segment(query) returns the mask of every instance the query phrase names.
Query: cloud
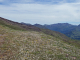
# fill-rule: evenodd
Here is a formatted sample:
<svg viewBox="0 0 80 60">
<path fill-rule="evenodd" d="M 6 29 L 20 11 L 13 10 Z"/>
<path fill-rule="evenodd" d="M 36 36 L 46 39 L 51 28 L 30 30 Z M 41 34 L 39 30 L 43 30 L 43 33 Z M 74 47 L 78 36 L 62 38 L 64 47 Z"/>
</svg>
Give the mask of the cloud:
<svg viewBox="0 0 80 60">
<path fill-rule="evenodd" d="M 67 3 L 80 2 L 80 0 L 4 0 L 4 1 L 3 3 L 7 4 L 16 3 L 34 3 L 47 4 L 58 4 Z M 3 1 L 3 0 L 1 0 L 0 1 Z"/>
<path fill-rule="evenodd" d="M 3 2 L 5 0 L 0 0 L 0 2 Z"/>
<path fill-rule="evenodd" d="M 45 4 L 31 3 L 13 3 L 8 6 L 4 5 L 0 5 L 0 16 L 14 21 L 20 22 L 24 22 L 33 24 L 37 23 L 44 24 L 53 24 L 54 23 L 67 22 L 69 23 L 76 22 L 72 24 L 79 24 L 80 20 L 80 16 L 79 18 L 80 14 L 80 3 L 74 2 L 76 3 L 69 3 L 55 4 Z M 32 3 L 33 0 L 31 0 Z M 26 1 L 29 2 L 30 2 L 30 1 Z"/>
</svg>

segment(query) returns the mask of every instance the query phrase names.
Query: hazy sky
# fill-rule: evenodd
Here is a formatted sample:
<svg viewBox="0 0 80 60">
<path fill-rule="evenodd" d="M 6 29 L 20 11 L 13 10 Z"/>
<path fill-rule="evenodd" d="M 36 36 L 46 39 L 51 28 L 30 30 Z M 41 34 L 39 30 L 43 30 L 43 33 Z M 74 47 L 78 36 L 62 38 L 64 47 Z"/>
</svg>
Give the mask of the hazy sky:
<svg viewBox="0 0 80 60">
<path fill-rule="evenodd" d="M 22 22 L 34 24 L 36 23 L 43 24 L 48 24 L 61 23 L 65 23 L 78 24 L 76 25 L 80 24 L 80 0 L 0 0 L 0 17 L 7 18 L 7 19 L 12 20 L 18 22 Z"/>
</svg>

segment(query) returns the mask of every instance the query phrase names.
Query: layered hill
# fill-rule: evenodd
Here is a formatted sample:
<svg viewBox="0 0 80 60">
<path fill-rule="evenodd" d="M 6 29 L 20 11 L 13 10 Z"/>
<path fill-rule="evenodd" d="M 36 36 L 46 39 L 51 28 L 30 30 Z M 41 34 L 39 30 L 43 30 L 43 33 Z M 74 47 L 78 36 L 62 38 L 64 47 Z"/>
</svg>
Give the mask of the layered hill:
<svg viewBox="0 0 80 60">
<path fill-rule="evenodd" d="M 69 37 L 75 39 L 80 40 L 80 25 L 78 25 L 75 29 L 65 34 Z"/>
<path fill-rule="evenodd" d="M 25 30 L 31 31 L 35 31 L 44 33 L 50 35 L 57 37 L 59 37 L 63 39 L 66 39 L 64 38 L 68 39 L 70 39 L 63 34 L 55 31 L 52 31 L 48 29 L 43 29 L 36 27 L 33 25 L 26 25 L 21 23 L 10 21 L 12 20 L 5 19 L 1 17 L 0 18 L 0 24 L 4 26 L 6 26 L 13 29 L 18 30 L 27 31 Z"/>
<path fill-rule="evenodd" d="M 73 30 L 77 27 L 76 25 L 72 25 L 67 23 L 59 23 L 57 24 L 45 25 L 44 26 L 51 30 L 57 31 L 65 34 L 66 33 L 67 33 Z"/>
<path fill-rule="evenodd" d="M 44 29 L 42 29 L 35 27 L 31 25 L 32 26 L 26 25 L 28 26 L 15 22 L 2 18 L 0 18 L 0 60 L 80 60 L 80 41 L 71 40 L 63 34 L 57 32 Z M 50 31 L 50 35 L 49 33 Z"/>
<path fill-rule="evenodd" d="M 80 25 L 76 26 L 78 25 L 73 25 L 66 23 L 59 23 L 57 24 L 45 25 L 36 24 L 38 25 L 35 24 L 34 26 L 41 28 L 44 28 L 45 30 L 45 28 L 55 31 L 62 33 L 71 38 L 74 39 L 80 40 Z"/>
</svg>

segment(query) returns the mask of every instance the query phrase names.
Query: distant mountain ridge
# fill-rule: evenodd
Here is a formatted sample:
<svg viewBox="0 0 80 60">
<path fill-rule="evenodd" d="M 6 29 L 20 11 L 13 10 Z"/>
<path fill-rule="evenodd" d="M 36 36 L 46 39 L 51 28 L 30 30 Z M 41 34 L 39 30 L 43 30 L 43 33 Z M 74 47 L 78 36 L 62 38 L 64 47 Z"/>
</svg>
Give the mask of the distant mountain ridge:
<svg viewBox="0 0 80 60">
<path fill-rule="evenodd" d="M 66 33 L 71 31 L 75 29 L 75 27 L 77 26 L 66 23 L 59 23 L 57 24 L 45 25 L 44 26 L 51 30 L 57 31 L 65 34 Z"/>
<path fill-rule="evenodd" d="M 54 36 L 57 33 L 62 35 L 61 37 L 63 36 L 64 37 L 64 35 L 63 34 L 65 34 L 67 36 L 73 39 L 77 39 L 77 40 L 80 40 L 80 24 L 78 26 L 77 25 L 72 25 L 67 23 L 58 23 L 58 24 L 51 24 L 51 25 L 47 25 L 46 23 L 45 25 L 40 25 L 40 24 L 34 24 L 35 25 L 28 24 L 23 22 L 22 23 L 14 22 L 13 21 L 0 17 L 0 24 L 4 25 L 4 26 L 8 26 L 9 27 L 17 30 L 33 30 L 33 31 L 39 31 L 39 32 L 43 32 L 50 35 L 53 35 Z M 61 34 L 62 32 L 63 34 Z M 53 30 L 51 31 L 51 30 Z M 49 29 L 49 30 L 48 30 Z M 54 31 L 55 31 L 55 32 Z M 56 31 L 57 31 L 57 32 Z M 54 33 L 53 32 L 54 32 Z M 60 33 L 59 33 L 60 32 Z M 55 34 L 54 34 L 55 33 Z"/>
<path fill-rule="evenodd" d="M 43 25 L 38 24 L 34 24 L 34 26 L 45 29 L 46 29 L 48 28 Z"/>
<path fill-rule="evenodd" d="M 24 23 L 20 23 L 9 20 L 4 18 L 0 17 L 0 25 L 6 26 L 13 29 L 18 30 L 20 30 L 27 31 L 25 30 L 30 31 L 35 31 L 44 33 L 50 35 L 60 38 L 66 40 L 67 40 L 71 39 L 69 38 L 63 34 L 58 32 L 49 30 L 50 29 L 42 29 L 30 24 L 28 24 L 28 25 Z M 67 39 L 65 39 L 65 38 L 66 38 Z"/>
<path fill-rule="evenodd" d="M 57 31 L 64 34 L 69 37 L 73 39 L 77 39 L 80 40 L 80 23 L 77 27 L 77 25 L 72 25 L 68 23 L 56 23 L 58 24 L 53 24 L 49 25 L 45 24 L 46 25 L 33 25 L 37 27 L 39 26 L 40 27 L 44 27 L 45 30 L 45 28 L 55 31 Z"/>
</svg>

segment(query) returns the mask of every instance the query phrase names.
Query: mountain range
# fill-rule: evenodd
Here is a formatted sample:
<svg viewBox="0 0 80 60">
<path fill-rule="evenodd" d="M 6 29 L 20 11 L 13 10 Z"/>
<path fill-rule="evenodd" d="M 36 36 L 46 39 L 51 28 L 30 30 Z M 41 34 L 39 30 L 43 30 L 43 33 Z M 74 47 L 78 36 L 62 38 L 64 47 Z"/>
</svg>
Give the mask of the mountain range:
<svg viewBox="0 0 80 60">
<path fill-rule="evenodd" d="M 40 28 L 49 29 L 53 31 L 56 31 L 62 33 L 71 38 L 74 39 L 80 40 L 80 25 L 76 26 L 78 25 L 72 25 L 68 23 L 56 23 L 58 24 L 53 24 L 49 25 L 45 24 L 46 25 L 35 24 L 33 25 Z"/>
<path fill-rule="evenodd" d="M 30 24 L 26 24 L 26 25 L 22 23 L 15 22 L 4 18 L 0 17 L 0 60 L 80 60 L 80 41 L 78 40 L 73 40 L 69 38 L 65 35 L 59 32 L 54 31 L 44 28 L 46 29 L 42 28 L 39 28 L 35 26 Z"/>
</svg>

